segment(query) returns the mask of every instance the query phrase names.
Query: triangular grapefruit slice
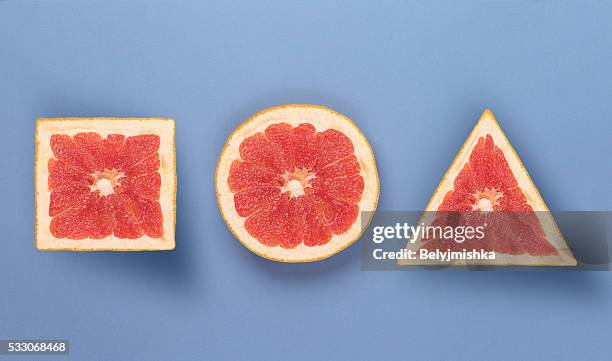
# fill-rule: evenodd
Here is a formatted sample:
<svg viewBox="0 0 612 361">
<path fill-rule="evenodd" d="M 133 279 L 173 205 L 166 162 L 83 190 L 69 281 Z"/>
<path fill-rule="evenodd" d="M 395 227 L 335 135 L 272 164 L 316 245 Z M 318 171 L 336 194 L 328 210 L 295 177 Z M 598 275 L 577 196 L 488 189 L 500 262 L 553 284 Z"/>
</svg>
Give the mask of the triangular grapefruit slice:
<svg viewBox="0 0 612 361">
<path fill-rule="evenodd" d="M 415 251 L 418 256 L 422 249 L 437 253 L 446 252 L 479 251 L 494 252 L 494 259 L 456 259 L 451 263 L 439 258 L 425 258 L 405 259 L 398 261 L 398 265 L 509 266 L 576 266 L 576 261 L 555 222 L 550 212 L 525 168 L 490 110 L 485 110 L 436 189 L 427 206 L 419 224 L 425 227 L 429 226 L 466 225 L 471 226 L 484 225 L 483 237 L 460 242 L 442 237 L 438 234 L 425 236 L 421 233 L 416 239 L 406 244 L 406 249 Z"/>
<path fill-rule="evenodd" d="M 219 158 L 216 174 L 216 193 L 222 216 L 231 231 L 244 246 L 256 254 L 268 259 L 285 262 L 308 262 L 327 258 L 346 248 L 360 237 L 371 216 L 360 217 L 361 210 L 371 215 L 376 208 L 379 191 L 379 182 L 373 152 L 364 135 L 348 117 L 322 106 L 297 104 L 274 107 L 255 114 L 235 130 L 228 139 Z"/>
<path fill-rule="evenodd" d="M 174 119 L 166 118 L 41 118 L 36 121 L 35 196 L 36 213 L 35 236 L 36 247 L 41 250 L 99 251 L 104 250 L 120 251 L 170 250 L 175 248 L 175 211 L 176 207 L 175 124 Z"/>
</svg>

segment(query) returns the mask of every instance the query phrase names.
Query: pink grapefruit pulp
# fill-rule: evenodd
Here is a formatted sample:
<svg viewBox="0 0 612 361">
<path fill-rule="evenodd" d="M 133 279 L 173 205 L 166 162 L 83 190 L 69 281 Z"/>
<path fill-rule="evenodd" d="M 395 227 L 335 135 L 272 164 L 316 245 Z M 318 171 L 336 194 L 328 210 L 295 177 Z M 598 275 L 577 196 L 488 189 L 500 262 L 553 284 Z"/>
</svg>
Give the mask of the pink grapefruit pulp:
<svg viewBox="0 0 612 361">
<path fill-rule="evenodd" d="M 231 135 L 220 157 L 217 172 L 217 196 L 223 217 L 234 234 L 245 246 L 261 256 L 278 261 L 303 262 L 326 258 L 340 251 L 356 240 L 362 232 L 360 211 L 374 211 L 378 196 L 378 178 L 371 148 L 357 127 L 347 118 L 327 108 L 303 105 L 289 105 L 270 109 L 257 114 L 246 122 Z"/>
</svg>

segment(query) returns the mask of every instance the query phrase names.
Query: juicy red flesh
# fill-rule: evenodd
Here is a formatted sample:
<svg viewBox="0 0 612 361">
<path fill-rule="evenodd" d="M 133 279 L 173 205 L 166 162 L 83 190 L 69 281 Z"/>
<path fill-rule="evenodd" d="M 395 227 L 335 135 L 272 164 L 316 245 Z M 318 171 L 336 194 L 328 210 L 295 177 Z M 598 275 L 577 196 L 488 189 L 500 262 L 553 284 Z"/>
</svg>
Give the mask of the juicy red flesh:
<svg viewBox="0 0 612 361">
<path fill-rule="evenodd" d="M 158 152 L 160 141 L 159 136 L 150 134 L 126 137 L 119 134 L 111 134 L 104 138 L 94 132 L 73 135 L 57 134 L 52 135 L 50 145 L 55 157 L 48 162 L 50 199 L 49 214 L 53 218 L 50 225 L 51 234 L 57 238 L 80 239 L 88 238 L 101 239 L 113 235 L 119 238 L 135 239 L 145 235 L 156 238 L 163 236 L 163 217 L 159 202 L 161 179 L 159 172 L 160 161 Z M 93 186 L 100 174 L 111 170 L 121 175 L 113 186 L 111 194 L 103 194 Z"/>
<path fill-rule="evenodd" d="M 285 123 L 277 123 L 267 127 L 265 131 L 247 137 L 240 145 L 240 158 L 232 163 L 227 181 L 230 189 L 234 194 L 234 203 L 237 213 L 245 219 L 245 229 L 261 243 L 268 246 L 280 246 L 284 248 L 293 248 L 299 245 L 314 246 L 326 244 L 334 234 L 343 234 L 356 222 L 359 212 L 358 203 L 361 199 L 364 188 L 364 181 L 360 174 L 360 166 L 354 154 L 354 148 L 350 139 L 340 131 L 332 129 L 319 132 L 308 122 L 295 127 Z M 287 183 L 287 174 L 307 174 L 311 175 L 303 184 L 303 194 L 293 194 L 284 187 Z"/>
<path fill-rule="evenodd" d="M 513 255 L 526 254 L 537 256 L 558 255 L 557 249 L 548 242 L 540 222 L 519 186 L 501 149 L 495 145 L 492 137 L 488 135 L 479 139 L 471 154 L 469 159 L 454 180 L 454 190 L 448 191 L 438 209 L 439 215 L 431 224 L 441 226 L 451 225 L 480 226 L 485 225 L 483 239 L 473 238 L 460 243 L 450 239 L 439 238 L 427 239 L 422 248 L 433 250 L 445 250 L 460 251 L 464 249 L 491 251 Z M 481 212 L 478 202 L 482 194 L 497 194 L 486 202 L 492 206 L 489 212 Z"/>
</svg>

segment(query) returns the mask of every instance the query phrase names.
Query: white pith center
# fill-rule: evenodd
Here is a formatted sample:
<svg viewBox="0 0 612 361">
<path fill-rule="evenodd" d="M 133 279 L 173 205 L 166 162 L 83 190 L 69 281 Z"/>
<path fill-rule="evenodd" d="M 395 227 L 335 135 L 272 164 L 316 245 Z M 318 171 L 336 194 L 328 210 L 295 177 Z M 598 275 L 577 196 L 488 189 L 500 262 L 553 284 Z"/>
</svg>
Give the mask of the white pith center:
<svg viewBox="0 0 612 361">
<path fill-rule="evenodd" d="M 297 180 L 293 179 L 294 180 L 289 180 L 285 186 L 285 187 L 292 197 L 297 197 L 305 194 L 304 189 L 301 182 Z"/>
<path fill-rule="evenodd" d="M 283 176 L 284 183 L 281 187 L 281 193 L 288 192 L 290 197 L 295 198 L 300 196 L 305 195 L 305 189 L 311 187 L 310 180 L 314 179 L 315 175 L 309 171 L 305 169 L 297 169 L 292 172 L 286 172 Z"/>
<path fill-rule="evenodd" d="M 472 205 L 472 209 L 476 211 L 486 212 L 490 212 L 494 210 L 493 206 L 499 205 L 498 200 L 503 197 L 503 193 L 494 188 L 490 189 L 485 187 L 484 191 L 478 191 L 473 195 L 477 201 Z"/>
<path fill-rule="evenodd" d="M 90 192 L 98 192 L 102 196 L 106 196 L 114 194 L 114 187 L 120 185 L 120 179 L 124 177 L 124 173 L 113 169 L 111 170 L 106 170 L 102 172 L 95 171 L 92 175 L 94 181 L 90 188 Z"/>
<path fill-rule="evenodd" d="M 92 185 L 93 190 L 97 191 L 103 196 L 109 195 L 114 193 L 113 185 L 112 184 L 109 180 L 105 178 L 101 178 L 96 181 L 93 186 Z"/>
<path fill-rule="evenodd" d="M 485 198 L 480 198 L 474 206 L 477 209 L 483 211 L 492 211 L 493 209 L 493 205 L 490 200 Z"/>
</svg>

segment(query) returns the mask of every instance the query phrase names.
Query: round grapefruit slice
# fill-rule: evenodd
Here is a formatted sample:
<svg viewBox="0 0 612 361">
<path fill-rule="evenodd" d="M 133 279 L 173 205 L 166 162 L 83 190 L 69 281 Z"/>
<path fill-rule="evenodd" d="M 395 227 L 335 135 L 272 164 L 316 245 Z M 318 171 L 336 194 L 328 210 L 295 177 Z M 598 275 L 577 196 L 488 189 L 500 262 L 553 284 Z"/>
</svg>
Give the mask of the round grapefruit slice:
<svg viewBox="0 0 612 361">
<path fill-rule="evenodd" d="M 495 253 L 494 258 L 470 259 L 459 259 L 452 265 L 519 266 L 575 266 L 576 261 L 557 226 L 550 212 L 522 163 L 490 110 L 485 110 L 440 183 L 429 202 L 419 224 L 424 226 L 445 227 L 483 227 L 483 236 L 460 241 L 431 231 L 432 235 L 422 235 L 412 242 L 407 243 L 406 248 L 414 251 L 447 252 L 480 251 Z M 434 265 L 449 264 L 437 259 L 422 259 L 418 257 L 414 260 L 400 260 L 399 265 Z"/>
<path fill-rule="evenodd" d="M 36 207 L 36 247 L 42 250 L 69 250 L 82 251 L 105 250 L 160 250 L 173 249 L 175 245 L 174 233 L 176 176 L 175 171 L 174 120 L 158 118 L 45 118 L 37 120 L 36 135 L 35 185 Z"/>
<path fill-rule="evenodd" d="M 265 110 L 252 116 L 230 135 L 220 155 L 216 173 L 216 192 L 221 214 L 232 232 L 245 247 L 264 258 L 285 262 L 308 262 L 327 258 L 346 248 L 359 238 L 376 208 L 379 192 L 379 181 L 372 149 L 363 134 L 349 118 L 325 107 L 310 105 L 284 105 Z"/>
</svg>

